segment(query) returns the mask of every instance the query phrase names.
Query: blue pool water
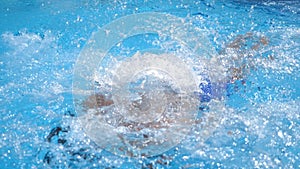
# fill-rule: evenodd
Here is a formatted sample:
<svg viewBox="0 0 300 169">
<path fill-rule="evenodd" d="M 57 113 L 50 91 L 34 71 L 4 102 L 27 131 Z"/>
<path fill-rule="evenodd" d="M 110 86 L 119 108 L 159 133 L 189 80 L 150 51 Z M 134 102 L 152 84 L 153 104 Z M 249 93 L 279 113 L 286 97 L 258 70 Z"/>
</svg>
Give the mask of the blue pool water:
<svg viewBox="0 0 300 169">
<path fill-rule="evenodd" d="M 261 0 L 235 0 L 191 1 L 187 0 L 177 1 L 128 0 L 124 1 L 84 0 L 47 1 L 43 0 L 10 1 L 0 0 L 0 139 L 0 168 L 167 168 L 300 168 L 300 162 L 300 2 L 296 0 L 283 1 Z M 215 113 L 222 117 L 217 126 L 205 139 L 201 140 L 201 127 L 207 125 L 200 122 L 193 127 L 191 133 L 179 144 L 163 154 L 146 158 L 130 158 L 120 157 L 102 149 L 88 137 L 78 123 L 77 116 L 73 102 L 72 88 L 74 67 L 78 57 L 91 35 L 105 25 L 124 16 L 145 12 L 157 12 L 171 14 L 189 22 L 198 29 L 205 31 L 208 38 L 218 54 L 217 58 L 223 66 L 229 70 L 226 88 L 222 96 L 222 106 L 212 104 L 209 98 L 205 98 L 205 104 L 199 106 L 199 117 L 203 113 Z M 245 43 L 233 52 L 235 39 L 252 34 L 248 39 L 239 39 Z M 137 41 L 128 39 L 133 47 Z M 238 59 L 234 59 L 235 52 L 239 52 Z M 139 49 L 128 49 L 128 53 Z M 261 45 L 256 49 L 257 42 Z"/>
</svg>

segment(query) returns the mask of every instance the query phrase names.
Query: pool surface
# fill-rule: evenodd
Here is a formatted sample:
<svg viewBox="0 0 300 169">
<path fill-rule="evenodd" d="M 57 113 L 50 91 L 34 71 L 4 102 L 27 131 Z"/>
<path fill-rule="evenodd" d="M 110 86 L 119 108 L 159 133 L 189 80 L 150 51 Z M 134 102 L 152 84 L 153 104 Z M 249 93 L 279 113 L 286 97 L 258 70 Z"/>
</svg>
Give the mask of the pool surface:
<svg viewBox="0 0 300 169">
<path fill-rule="evenodd" d="M 300 2 L 296 0 L 283 1 L 255 0 L 172 1 L 132 0 L 123 1 L 87 0 L 46 1 L 42 0 L 12 1 L 0 0 L 0 7 L 0 165 L 2 169 L 19 168 L 179 168 L 185 169 L 194 168 L 300 168 Z M 95 104 L 88 93 L 91 89 L 96 93 L 104 93 L 111 96 L 112 100 L 103 100 L 103 95 L 96 95 L 106 112 L 105 120 L 97 127 L 98 123 L 84 120 L 90 110 Z M 135 139 L 144 141 L 158 136 L 161 128 L 163 135 L 158 137 L 149 148 L 143 144 L 127 150 L 128 144 L 120 146 L 117 142 Z M 158 115 L 151 112 L 173 113 L 164 116 L 171 125 L 170 130 L 165 131 L 163 124 L 153 122 Z M 143 138 L 132 138 L 133 130 L 139 134 L 146 127 L 139 124 L 146 124 L 155 131 L 147 130 L 148 134 L 142 134 Z M 122 122 L 137 121 L 139 122 L 122 124 L 114 113 L 125 109 L 130 110 L 121 116 Z M 134 126 L 130 134 L 115 130 L 120 126 Z M 129 84 L 128 91 L 113 88 L 116 81 L 117 86 L 124 86 L 125 82 Z M 112 130 L 105 130 L 104 122 L 117 127 Z M 100 53 L 106 44 L 111 44 L 104 53 Z M 113 36 L 108 33 L 120 30 L 119 35 Z M 133 113 L 142 111 L 148 114 L 137 115 Z M 113 104 L 124 105 L 120 107 L 108 107 Z M 153 89 L 139 91 L 145 86 Z M 163 109 L 158 105 L 169 104 Z M 92 78 L 93 72 L 97 72 L 97 76 Z M 112 138 L 115 134 L 120 140 Z M 101 46 L 96 45 L 107 41 Z M 143 66 L 150 66 L 146 70 Z"/>
</svg>

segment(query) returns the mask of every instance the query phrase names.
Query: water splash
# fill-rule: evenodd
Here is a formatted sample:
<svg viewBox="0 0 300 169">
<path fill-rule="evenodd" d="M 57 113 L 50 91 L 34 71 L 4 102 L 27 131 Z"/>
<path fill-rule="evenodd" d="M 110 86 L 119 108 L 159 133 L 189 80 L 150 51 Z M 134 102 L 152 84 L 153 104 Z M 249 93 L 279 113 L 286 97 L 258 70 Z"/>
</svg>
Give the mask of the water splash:
<svg viewBox="0 0 300 169">
<path fill-rule="evenodd" d="M 243 6 L 238 2 L 223 3 L 202 1 L 193 5 L 181 5 L 180 1 L 177 7 L 167 7 L 170 3 L 147 1 L 145 6 L 128 2 L 126 3 L 110 4 L 102 5 L 99 9 L 99 2 L 92 4 L 87 4 L 89 10 L 82 13 L 77 21 L 77 14 L 64 17 L 63 22 L 55 25 L 52 17 L 39 19 L 52 23 L 52 28 L 45 22 L 37 22 L 33 25 L 43 24 L 50 31 L 41 31 L 39 27 L 24 24 L 7 33 L 2 33 L 1 45 L 5 45 L 5 50 L 1 55 L 0 63 L 1 73 L 0 101 L 1 108 L 0 123 L 3 128 L 2 138 L 0 142 L 1 164 L 4 168 L 52 168 L 56 167 L 67 168 L 85 167 L 90 168 L 94 167 L 129 168 L 133 166 L 137 168 L 150 168 L 161 167 L 170 168 L 177 166 L 184 168 L 241 168 L 241 160 L 244 168 L 275 167 L 286 167 L 297 168 L 299 164 L 298 144 L 299 136 L 299 60 L 299 32 L 297 18 L 297 5 L 288 0 L 289 5 L 281 5 L 285 2 L 266 1 L 262 7 L 257 1 Z M 78 33 L 80 23 L 88 25 L 84 28 L 88 35 L 97 27 L 109 22 L 112 18 L 116 18 L 134 12 L 141 12 L 149 10 L 164 11 L 180 15 L 195 25 L 205 29 L 217 51 L 221 51 L 240 34 L 250 31 L 257 35 L 265 35 L 269 40 L 269 44 L 261 49 L 253 58 L 245 59 L 257 67 L 248 72 L 244 79 L 236 81 L 228 87 L 224 117 L 219 126 L 208 140 L 194 148 L 194 143 L 199 143 L 199 137 L 192 137 L 164 154 L 150 158 L 136 160 L 120 158 L 102 150 L 87 137 L 74 119 L 74 112 L 70 93 L 73 62 L 79 52 L 77 48 L 77 41 L 82 43 L 87 36 L 80 40 L 83 36 Z M 50 9 L 58 18 L 64 16 L 58 2 L 55 9 Z M 65 37 L 55 31 L 64 27 L 68 20 L 70 28 L 66 28 Z M 200 106 L 201 113 L 212 112 L 208 103 Z M 18 33 L 13 30 L 21 27 L 29 28 Z M 67 44 L 74 40 L 75 47 L 71 49 Z M 102 16 L 101 10 L 106 7 L 110 8 Z M 121 5 L 124 10 L 119 13 L 115 12 Z M 77 7 L 69 11 L 80 11 L 81 7 Z M 278 3 L 285 10 L 277 10 Z M 293 15 L 282 14 L 291 12 Z M 68 33 L 73 39 L 68 39 Z M 35 33 L 36 29 L 42 33 Z M 225 54 L 224 58 L 231 58 Z M 62 129 L 51 130 L 57 127 Z M 193 129 L 196 135 L 198 131 Z M 39 52 L 35 53 L 37 48 Z"/>
</svg>

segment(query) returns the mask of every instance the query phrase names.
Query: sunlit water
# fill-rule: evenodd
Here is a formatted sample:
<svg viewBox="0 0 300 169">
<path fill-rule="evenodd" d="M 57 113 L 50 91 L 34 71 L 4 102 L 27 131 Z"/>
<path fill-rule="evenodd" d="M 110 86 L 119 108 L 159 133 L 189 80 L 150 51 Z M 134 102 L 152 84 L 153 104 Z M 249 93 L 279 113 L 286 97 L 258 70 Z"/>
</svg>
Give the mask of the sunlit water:
<svg viewBox="0 0 300 169">
<path fill-rule="evenodd" d="M 0 162 L 1 168 L 300 168 L 300 97 L 300 76 L 299 71 L 300 63 L 300 4 L 296 1 L 211 1 L 201 1 L 197 2 L 187 1 L 177 2 L 165 1 L 63 1 L 5 1 L 1 1 L 0 26 L 1 41 L 0 46 L 0 136 Z M 142 12 L 164 12 L 180 17 L 206 32 L 216 51 L 220 54 L 219 58 L 225 68 L 237 67 L 243 64 L 249 65 L 249 69 L 244 69 L 243 76 L 227 86 L 224 99 L 221 106 L 209 102 L 199 109 L 199 114 L 213 112 L 223 114 L 218 126 L 205 140 L 201 140 L 201 123 L 194 126 L 190 135 L 175 147 L 161 155 L 148 158 L 123 158 L 103 150 L 86 135 L 78 123 L 72 97 L 72 82 L 74 65 L 80 52 L 91 35 L 101 27 L 116 19 L 127 15 Z M 240 35 L 244 35 L 250 32 L 256 37 L 265 36 L 268 40 L 268 44 L 261 47 L 251 56 L 245 55 L 243 63 L 231 61 L 234 54 L 230 55 L 230 51 L 224 52 L 230 43 Z M 257 40 L 250 40 L 242 47 L 246 52 Z"/>
</svg>

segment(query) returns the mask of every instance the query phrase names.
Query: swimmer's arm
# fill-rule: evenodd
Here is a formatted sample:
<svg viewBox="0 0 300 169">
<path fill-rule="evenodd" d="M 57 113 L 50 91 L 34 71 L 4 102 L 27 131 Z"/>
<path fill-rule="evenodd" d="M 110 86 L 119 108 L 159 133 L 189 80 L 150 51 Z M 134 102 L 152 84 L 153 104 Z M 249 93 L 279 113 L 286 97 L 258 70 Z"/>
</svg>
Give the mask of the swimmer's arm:
<svg viewBox="0 0 300 169">
<path fill-rule="evenodd" d="M 259 50 L 263 47 L 268 45 L 269 43 L 269 39 L 265 36 L 256 35 L 250 32 L 247 33 L 243 35 L 239 35 L 230 43 L 226 45 L 225 49 L 224 49 L 219 53 L 222 55 L 228 56 L 225 58 L 230 62 L 234 62 L 234 67 L 230 67 L 227 71 L 229 74 L 230 80 L 229 78 L 229 83 L 232 83 L 236 81 L 236 80 L 240 80 L 244 78 L 247 73 L 249 73 L 250 69 L 252 69 L 256 66 L 254 64 L 250 62 L 253 55 L 251 54 L 248 55 L 247 53 L 253 53 L 253 51 L 257 52 Z M 245 48 L 249 44 L 249 40 L 251 40 L 250 43 L 250 48 Z"/>
<path fill-rule="evenodd" d="M 251 49 L 256 50 L 258 50 L 261 46 L 265 46 L 268 45 L 269 41 L 267 37 L 263 36 L 260 36 L 256 37 L 253 33 L 249 32 L 243 35 L 238 35 L 232 42 L 227 45 L 226 44 L 226 48 L 239 49 L 246 45 L 246 41 L 250 39 L 254 40 L 255 42 L 256 43 L 252 44 Z"/>
</svg>

